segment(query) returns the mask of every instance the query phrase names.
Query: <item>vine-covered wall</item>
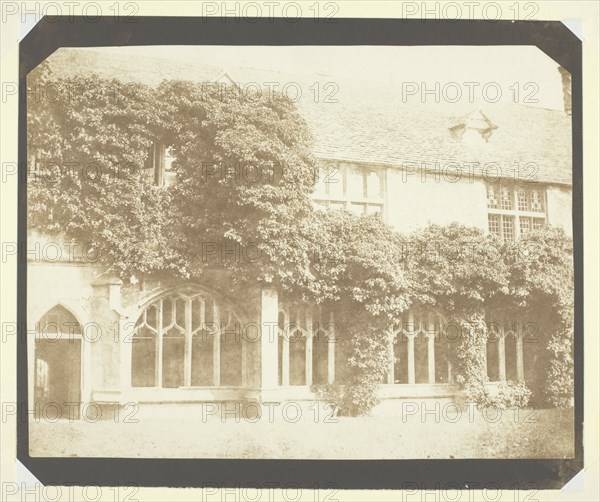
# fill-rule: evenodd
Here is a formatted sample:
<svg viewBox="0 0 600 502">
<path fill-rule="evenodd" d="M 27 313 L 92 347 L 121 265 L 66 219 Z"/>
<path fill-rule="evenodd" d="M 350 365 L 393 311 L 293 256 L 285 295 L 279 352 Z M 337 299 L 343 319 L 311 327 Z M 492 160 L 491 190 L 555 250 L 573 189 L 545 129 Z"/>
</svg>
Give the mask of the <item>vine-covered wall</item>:
<svg viewBox="0 0 600 502">
<path fill-rule="evenodd" d="M 91 76 L 57 80 L 43 64 L 29 79 L 29 86 L 52 84 L 56 99 L 30 102 L 28 110 L 28 152 L 40 169 L 30 168 L 28 188 L 28 225 L 45 233 L 62 232 L 96 250 L 105 265 L 126 280 L 137 276 L 201 281 L 208 271 L 225 270 L 239 291 L 251 284 L 277 287 L 286 297 L 331 305 L 339 313 L 341 341 L 345 346 L 353 376 L 344 388 L 328 388 L 322 392 L 331 399 L 341 401 L 349 414 L 365 414 L 376 404 L 375 391 L 388 364 L 384 331 L 397 315 L 415 303 L 432 306 L 444 313 L 460 334 L 450 351 L 459 383 L 483 406 L 491 402 L 485 389 L 486 373 L 487 313 L 500 310 L 538 323 L 544 371 L 533 391 L 538 401 L 553 405 L 569 404 L 573 391 L 573 294 L 572 241 L 562 230 L 550 227 L 526 235 L 516 246 L 503 243 L 477 229 L 454 223 L 442 227 L 433 225 L 402 236 L 375 217 L 353 215 L 344 211 L 317 211 L 311 201 L 317 163 L 312 154 L 312 139 L 306 124 L 291 102 L 279 94 L 253 96 L 189 82 L 165 81 L 156 89 Z M 177 183 L 169 187 L 157 187 L 143 174 L 149 150 L 156 141 L 172 146 Z M 253 249 L 252 259 L 207 259 L 206 244 Z M 239 178 L 235 166 L 250 166 L 258 176 Z M 515 387 L 517 398 L 525 393 Z"/>
</svg>

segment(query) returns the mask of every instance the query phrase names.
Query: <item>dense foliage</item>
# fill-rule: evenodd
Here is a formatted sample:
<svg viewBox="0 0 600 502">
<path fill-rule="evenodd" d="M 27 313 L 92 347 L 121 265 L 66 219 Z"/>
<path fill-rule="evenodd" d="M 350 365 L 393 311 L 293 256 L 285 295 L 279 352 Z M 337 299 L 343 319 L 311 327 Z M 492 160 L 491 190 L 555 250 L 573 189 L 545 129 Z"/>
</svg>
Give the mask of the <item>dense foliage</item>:
<svg viewBox="0 0 600 502">
<path fill-rule="evenodd" d="M 531 233 L 523 238 L 517 252 L 505 245 L 503 254 L 510 265 L 509 272 L 510 294 L 501 304 L 510 306 L 514 312 L 513 316 L 535 323 L 536 331 L 535 346 L 540 358 L 536 381 L 532 389 L 538 405 L 565 406 L 572 404 L 574 389 L 574 375 L 573 342 L 574 334 L 573 245 L 561 229 L 549 227 L 543 231 Z"/>
<path fill-rule="evenodd" d="M 40 80 L 48 87 L 45 92 L 32 92 L 28 110 L 28 153 L 35 156 L 39 169 L 29 164 L 28 207 L 30 225 L 50 233 L 62 232 L 83 245 L 93 248 L 96 255 L 124 276 L 133 272 L 146 273 L 169 267 L 165 232 L 169 217 L 170 195 L 156 187 L 142 175 L 142 168 L 155 135 L 152 125 L 159 119 L 154 106 L 152 92 L 141 84 L 124 84 L 116 80 L 109 81 L 91 77 L 46 80 L 46 71 L 42 67 Z"/>
<path fill-rule="evenodd" d="M 494 389 L 491 391 L 481 393 L 476 396 L 475 401 L 480 408 L 507 409 L 523 409 L 529 407 L 531 396 L 531 390 L 522 382 L 505 381 L 497 383 Z"/>
<path fill-rule="evenodd" d="M 42 66 L 28 84 L 53 84 L 53 98 L 28 104 L 28 150 L 44 168 L 30 173 L 28 195 L 29 225 L 47 233 L 60 232 L 93 246 L 106 264 L 126 279 L 133 275 L 169 276 L 198 279 L 209 269 L 220 268 L 228 272 L 234 284 L 252 283 L 277 287 L 285 297 L 329 305 L 335 310 L 340 345 L 348 356 L 349 378 L 344 387 L 338 385 L 322 390 L 322 395 L 336 402 L 344 414 L 366 414 L 377 402 L 376 391 L 388 362 L 386 327 L 411 304 L 430 305 L 445 313 L 450 327 L 459 333 L 450 349 L 457 379 L 480 404 L 495 402 L 485 391 L 486 314 L 499 308 L 539 322 L 544 366 L 539 393 L 552 405 L 566 404 L 573 393 L 572 242 L 558 229 L 533 232 L 520 243 L 531 248 L 525 256 L 479 230 L 455 224 L 443 227 L 433 225 L 407 236 L 401 236 L 375 217 L 358 217 L 344 211 L 317 211 L 309 201 L 318 171 L 308 128 L 289 100 L 279 94 L 255 95 L 188 82 L 166 81 L 156 89 L 92 77 L 56 79 Z M 143 173 L 153 143 L 171 146 L 177 183 L 169 187 L 158 187 Z M 518 387 L 515 399 L 522 404 L 528 392 Z"/>
</svg>

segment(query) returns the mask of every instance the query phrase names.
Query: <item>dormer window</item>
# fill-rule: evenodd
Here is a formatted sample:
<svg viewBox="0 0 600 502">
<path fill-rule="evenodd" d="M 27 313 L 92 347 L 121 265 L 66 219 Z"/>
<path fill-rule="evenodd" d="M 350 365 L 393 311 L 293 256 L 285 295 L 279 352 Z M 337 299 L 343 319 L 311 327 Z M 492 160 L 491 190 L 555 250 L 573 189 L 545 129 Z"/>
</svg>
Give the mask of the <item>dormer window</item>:
<svg viewBox="0 0 600 502">
<path fill-rule="evenodd" d="M 498 128 L 481 110 L 477 111 L 458 120 L 456 124 L 448 129 L 454 138 L 470 144 L 485 143 L 489 142 L 492 136 L 494 130 Z"/>
</svg>

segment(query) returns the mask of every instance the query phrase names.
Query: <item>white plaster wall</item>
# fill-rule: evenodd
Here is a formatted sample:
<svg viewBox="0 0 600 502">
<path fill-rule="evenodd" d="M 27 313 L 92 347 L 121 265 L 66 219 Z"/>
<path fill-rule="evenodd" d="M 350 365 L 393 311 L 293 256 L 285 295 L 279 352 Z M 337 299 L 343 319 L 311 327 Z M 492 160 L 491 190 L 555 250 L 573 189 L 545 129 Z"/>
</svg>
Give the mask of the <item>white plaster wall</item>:
<svg viewBox="0 0 600 502">
<path fill-rule="evenodd" d="M 405 174 L 399 170 L 388 169 L 387 178 L 387 210 L 386 214 L 387 222 L 397 230 L 403 233 L 411 232 L 431 224 L 446 225 L 456 221 L 467 226 L 472 226 L 487 230 L 488 226 L 487 215 L 487 201 L 485 183 L 480 179 L 469 180 L 465 177 L 454 182 L 443 179 L 436 180 L 433 174 L 428 174 L 424 180 L 419 174 Z"/>
<path fill-rule="evenodd" d="M 562 227 L 567 234 L 572 236 L 572 194 L 570 188 L 556 187 L 549 187 L 547 191 L 547 205 L 548 223 L 557 226 Z"/>
<path fill-rule="evenodd" d="M 23 259 L 27 258 L 27 332 L 28 382 L 29 388 L 28 396 L 29 406 L 33 408 L 34 386 L 35 345 L 33 341 L 37 323 L 46 312 L 59 303 L 72 313 L 85 330 L 91 319 L 92 280 L 103 271 L 97 263 L 89 263 L 76 262 L 68 253 L 60 239 L 52 239 L 32 233 L 29 235 L 26 248 L 20 250 Z M 92 354 L 92 344 L 88 343 L 84 335 L 82 343 L 81 399 L 84 404 L 90 400 L 92 384 L 91 366 Z"/>
<path fill-rule="evenodd" d="M 29 262 L 27 266 L 27 320 L 29 329 L 34 329 L 35 324 L 49 309 L 58 304 L 62 305 L 72 312 L 82 325 L 91 321 L 90 314 L 90 301 L 92 293 L 91 283 L 101 271 L 97 266 L 93 265 L 57 263 L 43 263 Z"/>
<path fill-rule="evenodd" d="M 34 329 L 35 324 L 49 309 L 58 304 L 62 305 L 71 311 L 82 325 L 90 321 L 90 300 L 92 292 L 91 282 L 104 270 L 96 260 L 90 259 L 81 261 L 81 252 L 82 246 L 73 241 L 67 241 L 61 236 L 51 237 L 35 232 L 29 232 L 27 246 L 19 250 L 22 258 L 27 260 L 27 322 L 30 329 Z"/>
</svg>

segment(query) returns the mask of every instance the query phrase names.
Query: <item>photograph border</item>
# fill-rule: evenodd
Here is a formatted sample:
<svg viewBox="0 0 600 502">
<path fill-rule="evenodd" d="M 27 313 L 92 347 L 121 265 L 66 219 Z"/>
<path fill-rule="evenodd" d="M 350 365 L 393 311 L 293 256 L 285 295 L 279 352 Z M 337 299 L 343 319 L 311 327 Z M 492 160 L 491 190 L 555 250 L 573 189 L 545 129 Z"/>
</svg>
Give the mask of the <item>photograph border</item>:
<svg viewBox="0 0 600 502">
<path fill-rule="evenodd" d="M 560 21 L 458 21 L 406 19 L 329 19 L 325 22 L 311 19 L 252 19 L 189 17 L 138 17 L 134 19 L 96 18 L 93 23 L 82 17 L 42 18 L 21 43 L 19 58 L 19 85 L 25 90 L 27 74 L 58 48 L 154 45 L 255 45 L 288 46 L 419 45 L 536 46 L 572 74 L 572 153 L 573 183 L 572 188 L 575 302 L 574 349 L 574 375 L 575 459 L 427 459 L 405 460 L 256 460 L 200 459 L 78 458 L 42 458 L 29 456 L 29 428 L 27 406 L 27 262 L 19 259 L 17 274 L 17 325 L 19 330 L 17 354 L 17 457 L 43 484 L 113 486 L 184 487 L 297 486 L 301 488 L 376 489 L 436 488 L 442 486 L 459 489 L 489 485 L 504 489 L 559 489 L 583 467 L 583 154 L 582 127 L 582 42 Z M 26 181 L 27 137 L 27 94 L 23 92 L 19 104 L 19 180 Z M 27 249 L 27 184 L 21 181 L 18 185 L 18 244 Z"/>
</svg>

